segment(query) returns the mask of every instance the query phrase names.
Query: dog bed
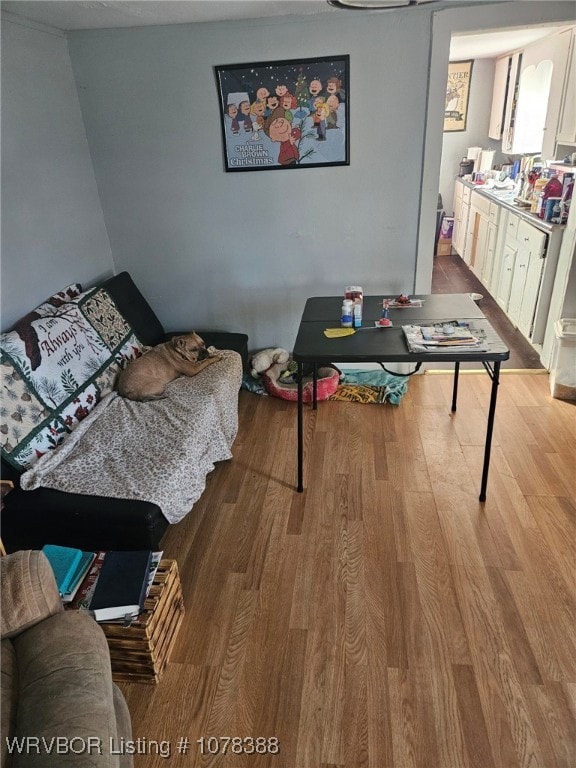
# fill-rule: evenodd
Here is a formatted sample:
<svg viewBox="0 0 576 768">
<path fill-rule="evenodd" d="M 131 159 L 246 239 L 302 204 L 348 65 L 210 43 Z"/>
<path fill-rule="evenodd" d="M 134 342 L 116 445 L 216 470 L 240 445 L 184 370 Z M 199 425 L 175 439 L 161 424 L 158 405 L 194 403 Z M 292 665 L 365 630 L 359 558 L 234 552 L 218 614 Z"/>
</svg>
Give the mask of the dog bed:
<svg viewBox="0 0 576 768">
<path fill-rule="evenodd" d="M 270 368 L 262 377 L 263 384 L 268 394 L 289 401 L 298 401 L 298 383 L 281 378 L 283 364 L 278 364 Z M 317 373 L 317 401 L 326 400 L 335 393 L 339 385 L 340 375 L 339 371 L 333 367 L 319 367 Z M 310 404 L 313 400 L 313 377 L 304 375 L 303 382 L 303 402 Z"/>
</svg>

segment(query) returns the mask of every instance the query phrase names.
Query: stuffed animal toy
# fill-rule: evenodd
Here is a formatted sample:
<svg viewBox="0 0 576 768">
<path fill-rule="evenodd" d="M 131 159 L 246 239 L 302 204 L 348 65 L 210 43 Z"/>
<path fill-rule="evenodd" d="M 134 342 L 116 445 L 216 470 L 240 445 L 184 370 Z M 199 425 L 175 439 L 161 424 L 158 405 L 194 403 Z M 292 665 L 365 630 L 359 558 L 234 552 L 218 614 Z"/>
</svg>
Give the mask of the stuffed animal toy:
<svg viewBox="0 0 576 768">
<path fill-rule="evenodd" d="M 258 379 L 274 365 L 286 365 L 290 358 L 289 352 L 282 348 L 267 348 L 256 353 L 251 357 L 249 365 L 251 374 L 254 378 Z"/>
<path fill-rule="evenodd" d="M 291 359 L 290 355 L 284 348 L 268 348 L 255 353 L 248 362 L 251 376 L 256 379 L 261 379 L 264 388 L 268 394 L 286 400 L 296 401 L 298 396 L 297 388 L 296 365 Z M 338 388 L 340 372 L 332 366 L 318 368 L 317 387 L 317 400 L 328 399 Z M 303 392 L 303 402 L 310 403 L 313 399 L 313 384 L 311 378 L 310 371 L 304 369 Z"/>
</svg>

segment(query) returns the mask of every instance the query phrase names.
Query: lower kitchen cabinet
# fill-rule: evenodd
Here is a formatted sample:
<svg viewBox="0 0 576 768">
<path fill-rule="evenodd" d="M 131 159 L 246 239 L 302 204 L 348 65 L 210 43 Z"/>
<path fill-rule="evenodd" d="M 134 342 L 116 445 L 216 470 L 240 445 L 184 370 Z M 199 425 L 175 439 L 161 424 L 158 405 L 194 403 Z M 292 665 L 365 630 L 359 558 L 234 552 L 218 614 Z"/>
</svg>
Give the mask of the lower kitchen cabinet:
<svg viewBox="0 0 576 768">
<path fill-rule="evenodd" d="M 471 197 L 467 242 L 466 251 L 467 257 L 465 259 L 473 272 L 479 278 L 481 278 L 484 264 L 489 220 L 489 210 L 490 202 L 488 198 L 473 191 Z"/>
<path fill-rule="evenodd" d="M 495 292 L 495 298 L 502 309 L 507 313 L 510 300 L 511 289 L 518 250 L 517 244 L 506 242 L 502 251 L 501 264 Z"/>
<path fill-rule="evenodd" d="M 544 270 L 547 255 L 548 235 L 544 232 L 509 211 L 507 216 L 498 283 L 496 294 L 496 300 L 520 332 L 534 344 L 539 344 L 543 341 L 547 313 L 546 302 L 550 300 L 549 296 L 541 296 Z"/>
<path fill-rule="evenodd" d="M 535 325 L 539 294 L 544 264 L 544 256 L 542 252 L 539 256 L 531 252 L 529 260 L 526 266 L 526 275 L 524 279 L 524 284 L 522 292 L 522 297 L 517 316 L 517 327 L 525 337 L 535 341 Z M 537 340 L 540 344 L 543 340 L 543 335 Z"/>
<path fill-rule="evenodd" d="M 542 252 L 533 252 L 530 248 L 520 244 L 517 249 L 512 275 L 507 313 L 511 320 L 526 337 L 531 339 L 533 334 L 533 325 L 544 261 Z"/>
<path fill-rule="evenodd" d="M 473 190 L 471 198 L 468 229 L 468 238 L 466 246 L 466 261 L 476 276 L 488 287 L 492 279 L 492 273 L 498 238 L 498 228 L 500 217 L 501 206 Z"/>
<path fill-rule="evenodd" d="M 465 260 L 466 255 L 466 245 L 471 194 L 471 189 L 464 184 L 460 179 L 457 179 L 455 184 L 454 197 L 454 223 L 452 245 L 455 251 Z"/>
<path fill-rule="evenodd" d="M 480 277 L 481 281 L 490 289 L 492 283 L 493 277 L 494 264 L 498 246 L 498 240 L 499 232 L 498 223 L 489 220 L 487 233 L 485 255 L 482 270 Z"/>
<path fill-rule="evenodd" d="M 455 188 L 455 231 L 453 247 L 493 296 L 512 322 L 537 350 L 541 351 L 546 331 L 551 297 L 564 228 L 545 224 L 518 213 L 509 204 L 490 198 L 457 178 Z"/>
</svg>

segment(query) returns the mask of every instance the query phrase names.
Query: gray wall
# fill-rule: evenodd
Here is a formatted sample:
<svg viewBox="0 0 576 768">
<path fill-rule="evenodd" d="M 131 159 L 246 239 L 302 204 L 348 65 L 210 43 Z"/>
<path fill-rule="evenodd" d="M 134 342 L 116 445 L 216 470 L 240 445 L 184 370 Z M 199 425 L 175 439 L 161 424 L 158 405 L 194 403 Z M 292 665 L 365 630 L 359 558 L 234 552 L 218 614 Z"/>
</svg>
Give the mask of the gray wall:
<svg viewBox="0 0 576 768">
<path fill-rule="evenodd" d="M 101 275 L 113 273 L 112 256 L 100 205 L 65 38 L 60 34 L 12 22 L 3 13 L 2 25 L 2 328 L 6 328 L 48 296 L 72 282 L 91 282 Z"/>
<path fill-rule="evenodd" d="M 362 14 L 317 20 L 308 18 L 81 32 L 70 35 L 70 52 L 116 268 L 130 270 L 167 328 L 222 327 L 248 332 L 252 348 L 273 345 L 291 349 L 306 297 L 341 292 L 346 284 L 362 284 L 367 292 L 413 292 L 417 238 L 415 211 L 419 194 L 429 47 L 429 14 L 404 12 L 366 22 Z M 351 166 L 225 174 L 214 65 L 344 53 L 351 56 Z M 404 69 L 407 38 L 412 42 L 409 74 Z"/>
</svg>

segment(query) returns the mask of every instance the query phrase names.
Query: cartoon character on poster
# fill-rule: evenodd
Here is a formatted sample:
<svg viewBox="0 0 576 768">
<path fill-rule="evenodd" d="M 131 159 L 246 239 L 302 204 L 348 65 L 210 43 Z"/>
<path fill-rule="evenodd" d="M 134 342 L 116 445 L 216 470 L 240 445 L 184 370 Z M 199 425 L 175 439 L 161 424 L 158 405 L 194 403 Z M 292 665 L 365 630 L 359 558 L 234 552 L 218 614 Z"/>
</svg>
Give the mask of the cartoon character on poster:
<svg viewBox="0 0 576 768">
<path fill-rule="evenodd" d="M 280 144 L 277 161 L 280 165 L 285 166 L 294 164 L 299 161 L 299 153 L 297 143 L 301 136 L 301 132 L 299 128 L 293 128 L 290 120 L 285 117 L 271 117 L 265 122 L 264 131 L 271 141 L 276 142 Z"/>
</svg>

